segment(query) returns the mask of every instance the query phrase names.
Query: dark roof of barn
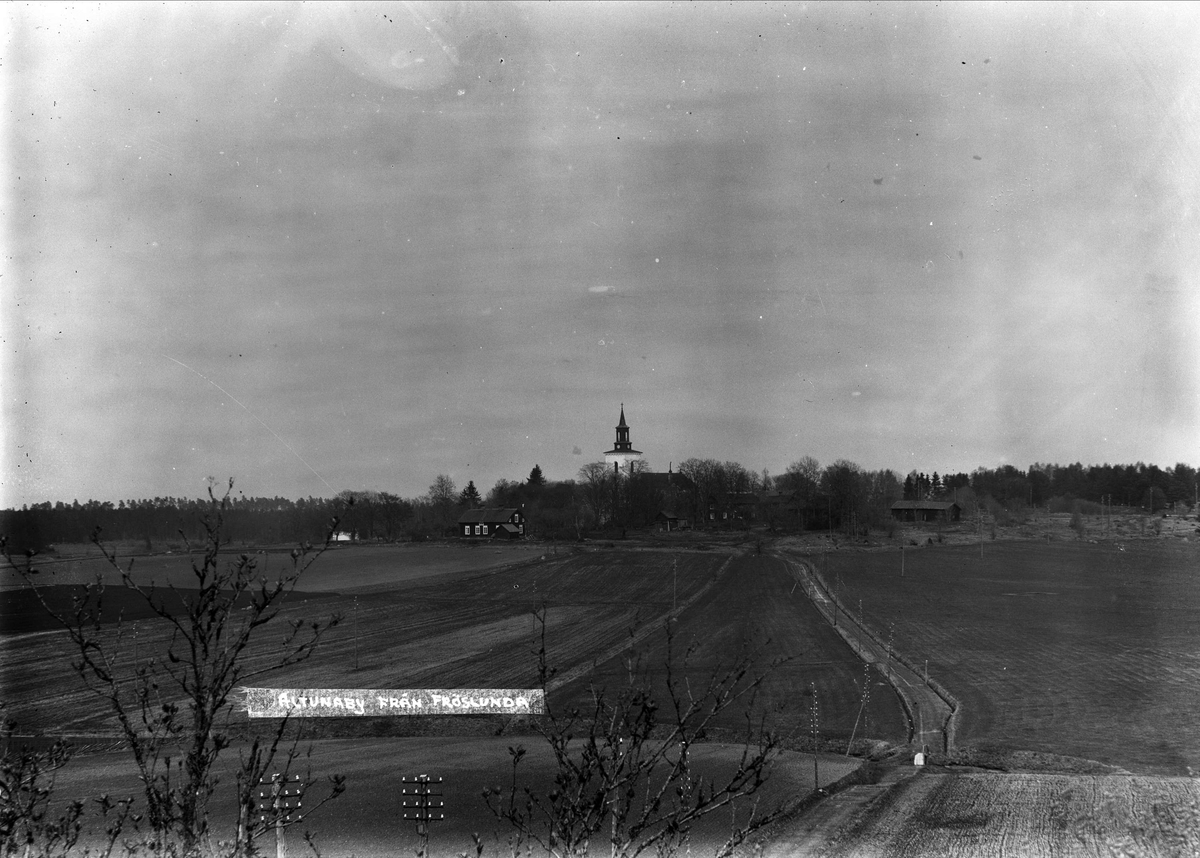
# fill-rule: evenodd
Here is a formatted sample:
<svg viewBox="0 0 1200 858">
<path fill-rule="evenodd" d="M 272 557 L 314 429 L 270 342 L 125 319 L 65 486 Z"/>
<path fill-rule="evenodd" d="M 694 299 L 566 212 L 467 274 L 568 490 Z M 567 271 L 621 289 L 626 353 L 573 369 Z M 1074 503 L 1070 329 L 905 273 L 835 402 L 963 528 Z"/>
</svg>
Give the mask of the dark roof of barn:
<svg viewBox="0 0 1200 858">
<path fill-rule="evenodd" d="M 678 472 L 643 472 L 638 475 L 638 479 L 651 487 L 661 489 L 671 488 L 684 489 L 691 489 L 695 486 L 688 477 Z"/>
<path fill-rule="evenodd" d="M 512 516 L 520 510 L 514 508 L 482 508 L 469 510 L 462 514 L 458 520 L 459 523 L 477 523 L 500 524 L 507 523 Z"/>
<path fill-rule="evenodd" d="M 797 509 L 806 508 L 807 504 L 800 498 L 796 492 L 782 491 L 771 491 L 763 493 L 760 497 L 760 502 L 765 505 L 776 506 L 789 506 Z"/>
<path fill-rule="evenodd" d="M 919 501 L 909 500 L 901 500 L 893 503 L 891 509 L 933 510 L 938 511 L 943 511 L 960 506 L 954 501 L 943 501 L 923 500 Z"/>
</svg>

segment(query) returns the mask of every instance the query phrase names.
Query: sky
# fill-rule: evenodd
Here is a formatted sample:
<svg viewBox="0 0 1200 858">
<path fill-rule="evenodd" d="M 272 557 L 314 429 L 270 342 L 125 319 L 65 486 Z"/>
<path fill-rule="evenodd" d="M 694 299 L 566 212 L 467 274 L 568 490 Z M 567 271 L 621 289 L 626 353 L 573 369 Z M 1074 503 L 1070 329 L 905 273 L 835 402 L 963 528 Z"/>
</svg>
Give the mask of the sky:
<svg viewBox="0 0 1200 858">
<path fill-rule="evenodd" d="M 1200 464 L 1200 29 L 1198 4 L 430 3 L 204 3 L 6 4 L 0 84 L 4 111 L 3 267 L 0 271 L 3 406 L 0 504 L 202 496 L 211 477 L 249 496 L 308 497 L 366 488 L 419 497 L 440 473 L 486 492 L 498 479 L 523 480 L 536 463 L 550 480 L 569 479 L 612 446 L 622 405 L 634 445 L 657 471 L 698 456 L 778 473 L 803 456 L 881 469 L 951 472 L 1041 462 Z"/>
</svg>

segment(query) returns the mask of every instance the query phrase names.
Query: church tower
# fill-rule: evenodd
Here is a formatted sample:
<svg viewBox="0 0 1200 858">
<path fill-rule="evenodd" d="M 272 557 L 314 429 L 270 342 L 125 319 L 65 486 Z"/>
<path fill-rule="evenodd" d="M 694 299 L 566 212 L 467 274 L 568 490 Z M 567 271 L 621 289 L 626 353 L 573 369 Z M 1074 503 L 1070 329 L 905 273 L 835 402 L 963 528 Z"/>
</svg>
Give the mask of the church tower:
<svg viewBox="0 0 1200 858">
<path fill-rule="evenodd" d="M 633 449 L 630 439 L 630 429 L 626 422 L 622 402 L 619 422 L 616 428 L 616 438 L 613 449 L 605 452 L 605 461 L 611 470 L 628 474 L 632 462 L 640 459 L 642 455 L 641 451 Z"/>
</svg>

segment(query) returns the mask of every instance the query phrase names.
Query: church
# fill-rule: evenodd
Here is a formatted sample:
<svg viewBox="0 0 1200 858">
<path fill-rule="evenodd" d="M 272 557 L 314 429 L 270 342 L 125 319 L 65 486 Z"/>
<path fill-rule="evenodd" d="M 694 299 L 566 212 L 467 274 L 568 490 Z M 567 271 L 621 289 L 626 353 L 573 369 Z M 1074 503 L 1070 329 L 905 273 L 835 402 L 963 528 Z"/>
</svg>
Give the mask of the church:
<svg viewBox="0 0 1200 858">
<path fill-rule="evenodd" d="M 630 479 L 627 495 L 629 513 L 642 525 L 652 525 L 667 531 L 690 528 L 692 516 L 688 512 L 695 503 L 696 486 L 688 477 L 669 468 L 666 473 L 646 471 L 635 462 L 644 465 L 641 451 L 633 448 L 622 402 L 613 448 L 604 453 L 606 466 L 614 475 Z"/>
<path fill-rule="evenodd" d="M 642 452 L 634 449 L 630 440 L 630 429 L 626 421 L 622 402 L 619 421 L 616 427 L 616 438 L 613 449 L 605 452 L 605 462 L 614 473 L 622 473 L 627 476 L 632 473 L 633 462 L 641 460 Z"/>
</svg>

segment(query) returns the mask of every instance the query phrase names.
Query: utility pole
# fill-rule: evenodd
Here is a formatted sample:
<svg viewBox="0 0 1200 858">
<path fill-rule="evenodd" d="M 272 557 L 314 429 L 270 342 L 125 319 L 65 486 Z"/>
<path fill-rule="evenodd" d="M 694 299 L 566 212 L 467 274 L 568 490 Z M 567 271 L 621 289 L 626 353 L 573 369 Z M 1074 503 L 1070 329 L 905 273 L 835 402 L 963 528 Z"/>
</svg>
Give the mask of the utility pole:
<svg viewBox="0 0 1200 858">
<path fill-rule="evenodd" d="M 402 777 L 401 781 L 403 785 L 401 807 L 403 820 L 415 822 L 420 844 L 418 855 L 428 857 L 429 823 L 433 821 L 441 821 L 445 820 L 443 795 L 441 791 L 442 777 L 434 778 L 424 774 L 414 777 Z"/>
<path fill-rule="evenodd" d="M 983 558 L 983 544 L 982 521 L 982 509 L 977 504 L 977 524 L 979 539 L 980 560 Z"/>
<path fill-rule="evenodd" d="M 672 602 L 672 613 L 674 613 L 676 609 L 677 583 L 677 572 L 678 556 L 676 555 L 673 559 L 673 579 Z"/>
<path fill-rule="evenodd" d="M 275 834 L 277 858 L 286 858 L 287 853 L 284 832 L 285 824 L 301 821 L 303 817 L 299 812 L 302 806 L 303 786 L 298 775 L 294 776 L 289 780 L 285 775 L 277 773 L 272 775 L 270 785 L 267 789 L 265 779 L 260 779 L 260 785 L 257 795 L 257 808 L 260 814 L 260 822 L 272 821 Z"/>
<path fill-rule="evenodd" d="M 814 781 L 814 791 L 820 788 L 819 776 L 818 749 L 819 726 L 818 724 L 819 714 L 817 698 L 815 688 L 815 683 L 810 682 L 810 689 L 812 697 L 811 714 L 812 743 L 813 751 Z"/>
</svg>

